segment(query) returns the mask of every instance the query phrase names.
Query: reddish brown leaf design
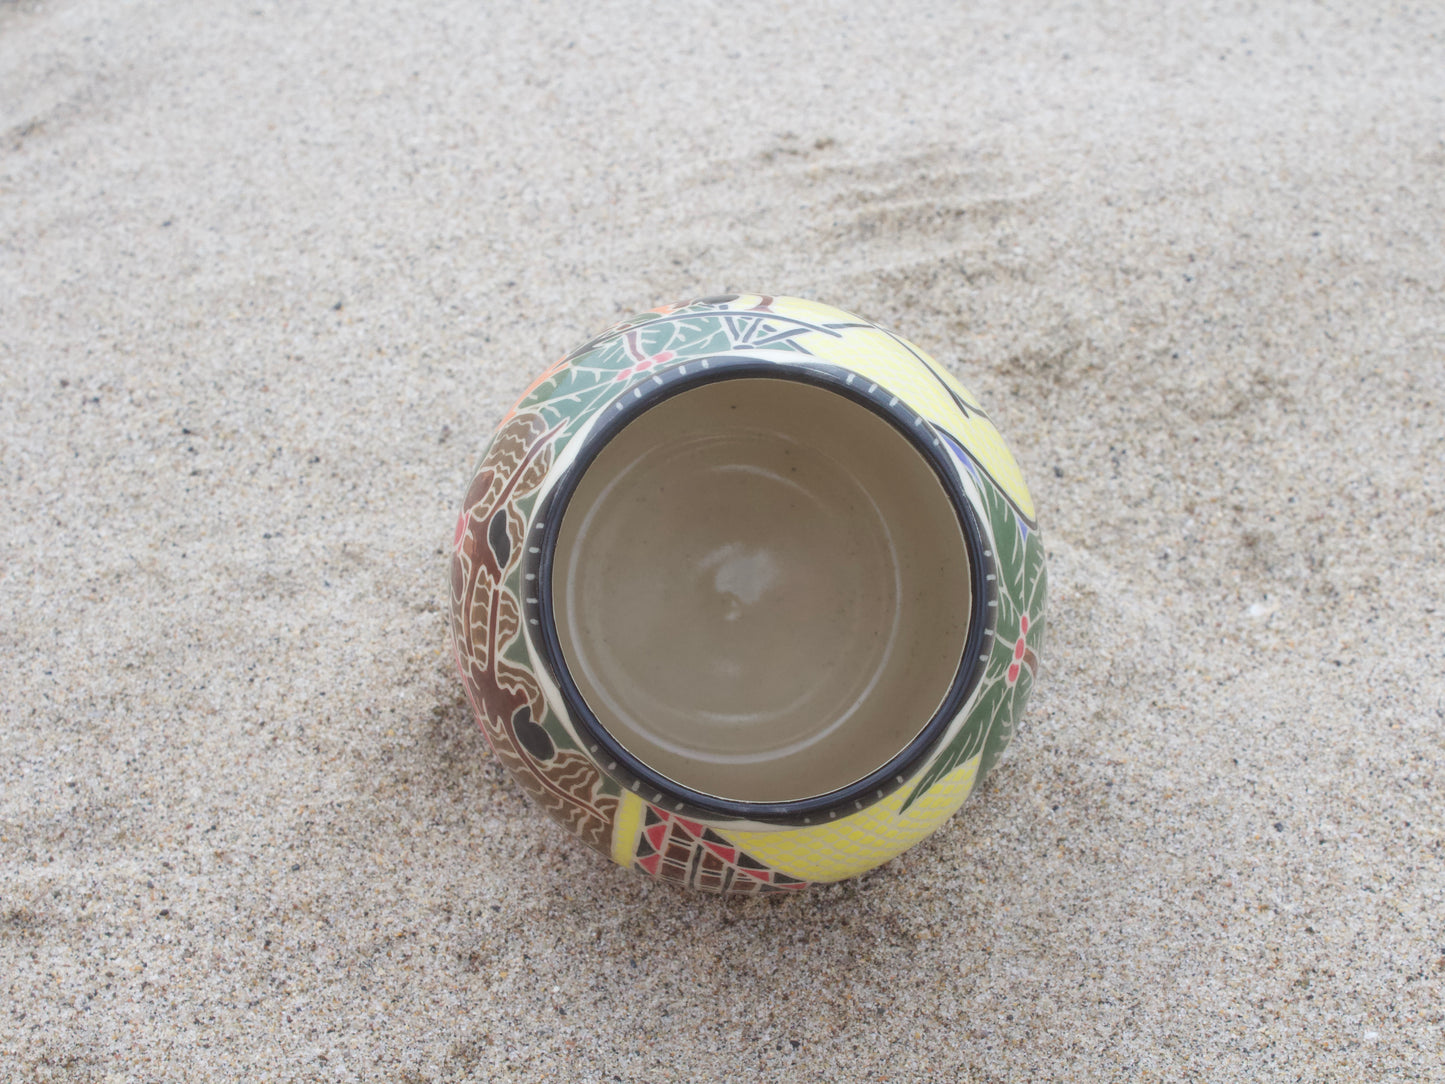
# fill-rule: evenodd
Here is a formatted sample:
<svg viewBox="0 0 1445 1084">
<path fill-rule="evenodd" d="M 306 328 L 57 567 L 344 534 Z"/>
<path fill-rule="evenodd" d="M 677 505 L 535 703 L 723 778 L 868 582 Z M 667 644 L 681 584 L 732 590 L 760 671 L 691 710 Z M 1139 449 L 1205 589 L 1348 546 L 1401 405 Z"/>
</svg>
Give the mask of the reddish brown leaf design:
<svg viewBox="0 0 1445 1084">
<path fill-rule="evenodd" d="M 521 607 L 504 581 L 519 559 L 526 526 L 517 502 L 540 486 L 552 461 L 552 438 L 557 434 L 535 412 L 511 416 L 496 436 L 467 494 L 462 527 L 452 561 L 452 628 L 459 672 L 485 737 L 501 761 L 542 808 L 593 847 L 608 854 L 617 799 L 600 792 L 604 779 L 594 764 L 576 750 L 558 750 L 536 728 L 548 711 L 539 683 L 528 669 L 506 660 L 505 653 L 521 631 Z M 516 726 L 531 727 L 531 750 L 518 736 Z M 532 751 L 552 754 L 543 759 Z"/>
</svg>

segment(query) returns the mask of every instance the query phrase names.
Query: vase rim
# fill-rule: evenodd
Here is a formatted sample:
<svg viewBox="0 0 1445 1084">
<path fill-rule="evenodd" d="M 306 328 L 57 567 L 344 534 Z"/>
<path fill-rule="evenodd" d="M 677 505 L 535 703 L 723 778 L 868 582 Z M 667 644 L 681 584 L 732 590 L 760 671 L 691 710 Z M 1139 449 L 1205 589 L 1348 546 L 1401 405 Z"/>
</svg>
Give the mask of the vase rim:
<svg viewBox="0 0 1445 1084">
<path fill-rule="evenodd" d="M 537 508 L 528 534 L 526 563 L 537 585 L 527 624 L 576 730 L 604 770 L 623 786 L 676 813 L 697 812 L 769 823 L 812 825 L 864 808 L 890 795 L 910 779 L 934 751 L 980 681 L 987 655 L 983 648 L 994 591 L 992 552 L 945 443 L 931 423 L 890 390 L 843 367 L 811 359 L 782 363 L 771 350 L 767 359 L 755 353 L 728 353 L 687 358 L 639 375 L 577 439 L 580 445 Z M 970 611 L 958 667 L 940 704 L 916 735 L 884 764 L 851 784 L 813 796 L 785 801 L 741 801 L 699 791 L 673 781 L 632 754 L 607 730 L 587 703 L 570 671 L 557 629 L 552 574 L 563 517 L 581 479 L 601 450 L 636 418 L 665 400 L 710 383 L 746 378 L 784 380 L 814 385 L 849 399 L 887 421 L 930 466 L 955 513 L 970 566 Z"/>
</svg>

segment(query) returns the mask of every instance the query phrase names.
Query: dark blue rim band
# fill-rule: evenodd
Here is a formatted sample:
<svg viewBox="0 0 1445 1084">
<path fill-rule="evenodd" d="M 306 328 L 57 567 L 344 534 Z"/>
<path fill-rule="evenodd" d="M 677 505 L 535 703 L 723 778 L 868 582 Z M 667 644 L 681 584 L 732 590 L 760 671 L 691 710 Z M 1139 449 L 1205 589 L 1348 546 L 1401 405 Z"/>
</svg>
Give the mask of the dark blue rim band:
<svg viewBox="0 0 1445 1084">
<path fill-rule="evenodd" d="M 684 813 L 690 807 L 704 813 L 776 823 L 813 824 L 860 810 L 898 789 L 932 751 L 977 684 L 987 655 L 982 651 L 994 588 L 992 553 L 943 443 L 930 422 L 905 406 L 892 392 L 843 369 L 814 363 L 777 363 L 742 354 L 689 359 L 648 373 L 604 409 L 607 413 L 584 438 L 584 446 L 535 514 L 523 566 L 536 577 L 536 602 L 527 607 L 530 624 L 545 662 L 588 749 L 618 783 L 656 804 Z M 882 767 L 844 788 L 808 798 L 783 802 L 748 802 L 722 798 L 679 785 L 642 763 L 610 734 L 587 705 L 566 664 L 556 629 L 551 581 L 557 540 L 566 509 L 583 475 L 602 448 L 645 411 L 678 394 L 708 383 L 739 378 L 783 379 L 820 386 L 858 403 L 889 422 L 928 461 L 954 508 L 966 546 L 972 573 L 972 613 L 958 670 L 938 710 L 907 746 Z"/>
</svg>

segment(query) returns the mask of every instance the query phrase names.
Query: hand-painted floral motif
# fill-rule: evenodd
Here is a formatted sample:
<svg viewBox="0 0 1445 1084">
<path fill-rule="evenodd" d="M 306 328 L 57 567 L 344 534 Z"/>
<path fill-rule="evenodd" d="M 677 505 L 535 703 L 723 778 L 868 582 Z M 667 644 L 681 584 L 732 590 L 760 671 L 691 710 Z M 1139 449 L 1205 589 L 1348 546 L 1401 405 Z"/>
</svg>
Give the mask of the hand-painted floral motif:
<svg viewBox="0 0 1445 1084">
<path fill-rule="evenodd" d="M 704 824 L 658 808 L 649 804 L 646 809 L 633 860 L 636 867 L 663 880 L 710 891 L 752 894 L 797 890 L 807 886 L 807 882 L 775 870 L 747 853 L 718 832 Z"/>
<path fill-rule="evenodd" d="M 811 881 L 839 879 L 871 868 L 939 827 L 994 765 L 1014 730 L 1039 669 L 1046 589 L 1043 552 L 1030 497 L 1011 455 L 978 402 L 928 355 L 892 332 L 840 310 L 795 298 L 728 295 L 670 304 L 623 320 L 544 371 L 503 420 L 470 485 L 456 528 L 451 566 L 452 631 L 459 673 L 484 734 L 499 758 L 542 808 L 595 849 L 654 876 L 711 892 L 793 891 Z M 552 490 L 601 412 L 684 369 L 743 358 L 841 376 L 916 413 L 915 424 L 945 444 L 983 533 L 989 590 L 980 611 L 987 638 L 974 689 L 931 752 L 897 785 L 818 819 L 787 822 L 722 816 L 639 788 L 580 734 L 540 661 L 535 613 L 538 600 L 528 536 Z"/>
<path fill-rule="evenodd" d="M 468 492 L 451 567 L 454 637 L 463 684 L 484 734 L 496 754 L 536 801 L 586 842 L 603 851 L 609 846 L 617 797 L 593 762 L 578 750 L 561 748 L 543 724 L 548 709 L 539 683 L 527 664 L 506 656 L 518 639 L 522 611 L 516 596 L 503 581 L 518 561 L 525 527 L 518 501 L 535 491 L 549 468 L 556 427 L 549 429 L 536 413 L 517 414 L 496 436 Z"/>
<path fill-rule="evenodd" d="M 997 588 L 989 607 L 995 614 L 988 660 L 977 701 L 969 714 L 969 724 L 958 732 L 916 784 L 908 804 L 928 790 L 936 780 L 961 763 L 981 754 L 980 779 L 993 769 L 1010 740 L 1036 678 L 1044 631 L 1044 606 L 1047 592 L 1043 545 L 1037 530 L 1027 525 L 993 486 L 980 486 L 993 535 Z"/>
</svg>

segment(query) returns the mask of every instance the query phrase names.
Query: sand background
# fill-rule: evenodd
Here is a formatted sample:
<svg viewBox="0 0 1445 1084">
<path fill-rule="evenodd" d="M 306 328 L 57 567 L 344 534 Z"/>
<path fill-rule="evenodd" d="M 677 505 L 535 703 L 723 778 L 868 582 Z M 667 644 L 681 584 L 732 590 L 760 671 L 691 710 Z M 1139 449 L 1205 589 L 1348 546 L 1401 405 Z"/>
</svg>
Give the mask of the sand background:
<svg viewBox="0 0 1445 1084">
<path fill-rule="evenodd" d="M 1445 582 L 1440 542 L 1445 504 L 1445 11 L 1366 4 L 730 4 L 210 3 L 60 0 L 0 6 L 0 1077 L 47 1080 L 1445 1080 Z M 884 321 L 931 350 L 989 405 L 1030 478 L 1048 543 L 1053 597 L 1045 673 L 1008 761 L 937 837 L 864 879 L 780 901 L 692 897 L 610 867 L 534 812 L 487 754 L 452 673 L 442 617 L 444 552 L 473 456 L 532 373 L 621 314 L 679 297 L 737 290 L 809 295 Z"/>
</svg>

